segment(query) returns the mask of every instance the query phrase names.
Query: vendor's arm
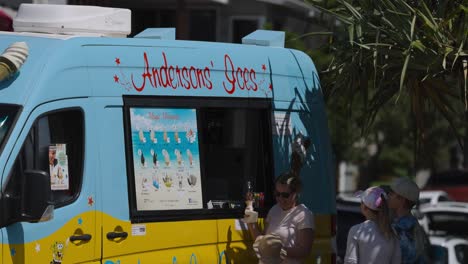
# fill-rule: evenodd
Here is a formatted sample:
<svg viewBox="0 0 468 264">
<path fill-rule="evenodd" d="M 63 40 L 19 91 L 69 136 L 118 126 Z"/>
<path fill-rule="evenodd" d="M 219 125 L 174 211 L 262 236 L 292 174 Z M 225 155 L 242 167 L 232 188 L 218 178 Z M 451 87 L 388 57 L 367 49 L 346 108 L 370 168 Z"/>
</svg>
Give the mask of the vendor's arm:
<svg viewBox="0 0 468 264">
<path fill-rule="evenodd" d="M 314 230 L 311 228 L 306 228 L 304 229 L 299 229 L 297 235 L 297 239 L 295 245 L 292 247 L 285 248 L 287 255 L 288 258 L 303 258 L 308 257 L 311 251 L 314 239 Z"/>
<path fill-rule="evenodd" d="M 258 236 L 263 235 L 264 235 L 266 231 L 271 220 L 271 211 L 270 211 L 264 221 L 264 227 L 263 232 L 260 228 L 257 221 L 250 223 L 247 224 L 250 234 L 254 242 L 256 240 Z M 247 215 L 244 217 L 248 217 Z"/>
<path fill-rule="evenodd" d="M 258 236 L 262 235 L 262 233 L 259 227 L 258 223 L 249 223 L 248 226 L 249 231 L 252 238 L 255 241 Z M 265 231 L 266 229 L 267 221 L 266 223 L 265 221 Z"/>
<path fill-rule="evenodd" d="M 258 239 L 256 238 L 259 236 L 264 235 L 264 234 L 260 228 L 257 222 L 248 224 L 247 225 L 249 228 L 250 235 L 252 236 L 252 240 Z M 268 224 L 268 219 L 266 219 L 263 223 L 263 230 L 267 230 Z"/>
</svg>

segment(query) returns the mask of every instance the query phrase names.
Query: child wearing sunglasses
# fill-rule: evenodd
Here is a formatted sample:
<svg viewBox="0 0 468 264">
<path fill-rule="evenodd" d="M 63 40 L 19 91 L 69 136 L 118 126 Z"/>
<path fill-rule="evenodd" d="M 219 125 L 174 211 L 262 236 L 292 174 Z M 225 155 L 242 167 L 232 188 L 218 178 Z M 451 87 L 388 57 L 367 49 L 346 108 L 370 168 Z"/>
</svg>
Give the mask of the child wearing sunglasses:
<svg viewBox="0 0 468 264">
<path fill-rule="evenodd" d="M 314 220 L 313 213 L 303 204 L 299 204 L 298 194 L 301 190 L 301 183 L 295 172 L 285 172 L 275 179 L 275 195 L 277 203 L 271 208 L 265 220 L 265 235 L 262 235 L 258 227 L 257 223 L 249 223 L 248 225 L 251 235 L 255 239 L 254 248 L 261 263 L 302 264 L 304 260 L 310 254 L 314 238 Z"/>
</svg>

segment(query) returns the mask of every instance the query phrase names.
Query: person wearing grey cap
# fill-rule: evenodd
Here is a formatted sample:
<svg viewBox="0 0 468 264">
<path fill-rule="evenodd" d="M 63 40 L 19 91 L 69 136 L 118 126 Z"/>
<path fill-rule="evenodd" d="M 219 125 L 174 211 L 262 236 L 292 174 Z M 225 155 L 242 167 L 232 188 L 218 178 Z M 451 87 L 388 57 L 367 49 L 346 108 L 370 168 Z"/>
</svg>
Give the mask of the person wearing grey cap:
<svg viewBox="0 0 468 264">
<path fill-rule="evenodd" d="M 397 233 L 399 238 L 402 257 L 402 264 L 421 264 L 430 263 L 429 255 L 430 243 L 427 236 L 415 217 L 411 213 L 411 209 L 418 203 L 420 190 L 418 186 L 410 178 L 403 177 L 393 181 L 390 186 L 388 196 L 388 206 L 393 211 L 395 218 L 392 226 Z"/>
</svg>

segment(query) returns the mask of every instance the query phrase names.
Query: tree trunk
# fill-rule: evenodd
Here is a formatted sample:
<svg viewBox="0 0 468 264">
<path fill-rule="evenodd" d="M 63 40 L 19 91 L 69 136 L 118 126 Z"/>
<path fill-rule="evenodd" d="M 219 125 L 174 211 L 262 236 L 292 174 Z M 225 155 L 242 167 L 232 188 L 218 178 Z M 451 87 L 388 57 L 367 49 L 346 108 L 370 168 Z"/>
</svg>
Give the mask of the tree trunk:
<svg viewBox="0 0 468 264">
<path fill-rule="evenodd" d="M 464 104 L 464 126 L 465 130 L 462 149 L 463 153 L 463 163 L 462 165 L 464 169 L 468 169 L 468 94 L 467 81 L 468 83 L 467 76 L 467 69 L 468 63 L 466 58 L 462 60 L 459 77 L 458 79 L 460 90 L 460 94 Z"/>
<path fill-rule="evenodd" d="M 464 169 L 468 169 L 468 110 L 466 107 L 468 106 L 465 106 L 465 131 L 463 147 L 463 167 Z"/>
</svg>

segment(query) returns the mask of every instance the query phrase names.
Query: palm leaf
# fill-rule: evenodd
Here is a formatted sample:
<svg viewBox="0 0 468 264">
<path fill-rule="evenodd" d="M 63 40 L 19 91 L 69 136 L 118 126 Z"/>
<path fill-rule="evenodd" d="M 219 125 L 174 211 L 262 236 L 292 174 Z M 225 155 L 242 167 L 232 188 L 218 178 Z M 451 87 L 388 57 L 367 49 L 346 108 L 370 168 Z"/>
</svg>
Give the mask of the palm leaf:
<svg viewBox="0 0 468 264">
<path fill-rule="evenodd" d="M 440 113 L 457 135 L 456 126 L 461 125 L 468 131 L 468 126 L 461 119 L 460 110 L 463 102 L 468 112 L 467 50 L 466 46 L 468 35 L 467 7 L 462 4 L 462 0 L 443 1 L 413 0 L 381 0 L 377 1 L 365 0 L 336 0 L 336 8 L 329 8 L 337 15 L 337 19 L 346 18 L 349 23 L 345 24 L 348 36 L 344 43 L 339 40 L 331 45 L 333 63 L 326 66 L 327 82 L 324 86 L 335 96 L 341 97 L 346 106 L 340 106 L 340 109 L 352 110 L 358 114 L 345 113 L 345 117 L 353 117 L 354 123 L 362 125 L 362 132 L 369 132 L 374 121 L 379 120 L 379 111 L 386 105 L 393 102 L 406 107 L 413 113 L 415 128 L 414 135 L 421 137 L 432 131 L 424 120 L 435 111 Z M 367 73 L 368 87 L 364 87 L 363 73 Z M 455 80 L 460 80 L 463 84 L 459 92 Z M 416 147 L 423 147 L 423 140 L 417 140 Z"/>
<path fill-rule="evenodd" d="M 359 20 L 363 19 L 362 18 L 362 16 L 359 11 L 346 1 L 342 1 L 344 0 L 340 1 L 350 12 L 353 16 Z"/>
<path fill-rule="evenodd" d="M 400 90 L 399 94 L 397 98 L 397 102 L 399 98 L 404 85 L 405 77 L 406 75 L 409 62 L 410 61 L 411 53 L 410 48 L 407 52 L 404 63 L 402 68 L 400 82 Z"/>
<path fill-rule="evenodd" d="M 463 52 L 463 48 L 464 46 L 465 40 L 463 40 L 460 45 L 454 59 L 452 63 L 452 71 L 454 67 L 456 62 L 458 59 L 460 55 L 464 56 L 468 55 L 467 54 Z M 466 77 L 466 74 L 465 75 Z"/>
</svg>

